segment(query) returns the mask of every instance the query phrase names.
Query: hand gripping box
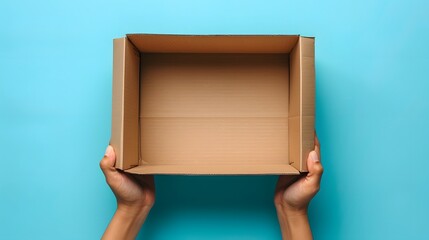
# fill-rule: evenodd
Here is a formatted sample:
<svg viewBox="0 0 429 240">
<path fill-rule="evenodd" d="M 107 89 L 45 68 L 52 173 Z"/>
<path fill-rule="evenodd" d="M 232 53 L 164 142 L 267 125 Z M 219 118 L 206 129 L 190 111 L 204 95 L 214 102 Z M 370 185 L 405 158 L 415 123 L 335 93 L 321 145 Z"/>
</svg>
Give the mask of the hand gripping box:
<svg viewBox="0 0 429 240">
<path fill-rule="evenodd" d="M 291 35 L 181 35 L 129 34 L 122 38 L 114 39 L 112 118 L 111 144 L 116 152 L 116 167 L 130 173 L 143 174 L 297 174 L 306 171 L 306 159 L 314 144 L 315 83 L 314 38 Z"/>
</svg>

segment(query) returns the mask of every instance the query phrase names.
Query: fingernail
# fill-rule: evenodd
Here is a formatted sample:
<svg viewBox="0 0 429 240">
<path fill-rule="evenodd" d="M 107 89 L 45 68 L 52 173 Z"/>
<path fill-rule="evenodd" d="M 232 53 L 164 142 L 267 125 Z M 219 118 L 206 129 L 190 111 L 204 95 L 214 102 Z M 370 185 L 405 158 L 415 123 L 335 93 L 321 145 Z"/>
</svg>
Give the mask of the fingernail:
<svg viewBox="0 0 429 240">
<path fill-rule="evenodd" d="M 111 159 L 112 157 L 113 159 L 113 147 L 109 145 L 106 149 L 105 153 L 105 157 L 106 156 Z"/>
<path fill-rule="evenodd" d="M 315 151 L 311 151 L 310 154 L 310 158 L 311 158 L 313 162 L 319 162 L 319 158 L 316 152 Z"/>
</svg>

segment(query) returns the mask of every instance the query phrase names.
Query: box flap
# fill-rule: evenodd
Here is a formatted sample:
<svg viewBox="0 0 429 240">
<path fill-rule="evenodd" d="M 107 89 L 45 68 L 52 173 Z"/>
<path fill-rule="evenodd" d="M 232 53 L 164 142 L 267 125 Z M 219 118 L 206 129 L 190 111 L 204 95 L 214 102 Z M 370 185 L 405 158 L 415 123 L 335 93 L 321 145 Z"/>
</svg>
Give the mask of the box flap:
<svg viewBox="0 0 429 240">
<path fill-rule="evenodd" d="M 134 46 L 125 38 L 114 39 L 113 85 L 112 100 L 112 122 L 111 139 L 110 143 L 114 149 L 116 154 L 116 168 L 123 169 L 127 169 L 138 165 L 138 156 L 139 142 L 138 138 L 139 90 L 139 81 L 140 57 Z"/>
<path fill-rule="evenodd" d="M 301 45 L 301 83 L 302 87 L 301 94 L 302 94 L 301 99 L 302 103 L 301 108 L 301 120 L 302 128 L 301 126 L 302 147 L 301 152 L 300 171 L 307 171 L 307 159 L 309 154 L 314 148 L 315 107 L 315 61 L 314 38 L 304 37 L 300 37 Z"/>
<path fill-rule="evenodd" d="M 142 52 L 173 53 L 289 53 L 296 44 L 299 38 L 299 35 L 179 35 L 157 34 L 127 34 L 127 36 L 132 43 Z"/>
<path fill-rule="evenodd" d="M 309 153 L 314 147 L 314 131 L 315 97 L 314 49 L 314 38 L 300 37 L 299 41 L 292 51 L 290 57 L 290 85 L 289 108 L 289 160 L 292 165 L 300 171 L 303 172 L 307 171 L 307 158 Z"/>
</svg>

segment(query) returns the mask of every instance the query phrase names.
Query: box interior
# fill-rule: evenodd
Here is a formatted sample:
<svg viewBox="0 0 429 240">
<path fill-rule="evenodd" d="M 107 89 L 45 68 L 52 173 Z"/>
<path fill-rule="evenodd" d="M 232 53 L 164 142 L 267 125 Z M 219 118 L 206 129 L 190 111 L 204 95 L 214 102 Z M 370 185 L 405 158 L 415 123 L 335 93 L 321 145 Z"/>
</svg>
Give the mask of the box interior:
<svg viewBox="0 0 429 240">
<path fill-rule="evenodd" d="M 134 136 L 133 151 L 137 151 L 133 164 L 118 166 L 129 172 L 141 174 L 299 174 L 302 166 L 294 164 L 291 158 L 298 141 L 301 141 L 301 84 L 293 83 L 294 78 L 300 79 L 300 56 L 293 51 L 299 43 L 297 36 L 270 37 L 269 41 L 260 37 L 242 36 L 203 36 L 198 37 L 173 35 L 167 36 L 152 36 L 133 34 L 123 39 L 124 47 L 124 74 L 126 82 L 121 86 L 123 90 L 123 108 L 133 108 L 132 113 L 122 119 L 122 124 L 133 122 L 135 127 L 128 127 L 129 134 L 123 129 L 125 136 Z M 301 162 L 300 156 L 294 161 Z M 121 158 L 127 157 L 125 151 Z"/>
</svg>

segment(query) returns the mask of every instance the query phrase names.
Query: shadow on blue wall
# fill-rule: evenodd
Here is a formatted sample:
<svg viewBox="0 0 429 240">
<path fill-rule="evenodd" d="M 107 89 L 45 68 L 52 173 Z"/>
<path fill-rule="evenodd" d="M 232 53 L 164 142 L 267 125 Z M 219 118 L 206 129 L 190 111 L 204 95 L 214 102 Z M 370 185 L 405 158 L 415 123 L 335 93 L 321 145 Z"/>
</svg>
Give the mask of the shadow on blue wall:
<svg viewBox="0 0 429 240">
<path fill-rule="evenodd" d="M 277 219 L 273 202 L 273 197 L 277 176 L 156 176 L 157 201 L 138 239 L 161 239 L 166 228 L 171 232 L 176 232 L 193 238 L 224 236 L 237 236 L 258 235 L 267 230 L 278 229 Z M 256 225 L 242 220 L 244 215 L 253 218 L 260 215 L 260 223 Z M 229 233 L 216 233 L 218 224 L 230 224 L 228 229 Z M 248 229 L 243 223 L 254 229 Z M 187 223 L 193 225 L 188 227 Z M 170 223 L 175 225 L 171 227 Z"/>
</svg>

